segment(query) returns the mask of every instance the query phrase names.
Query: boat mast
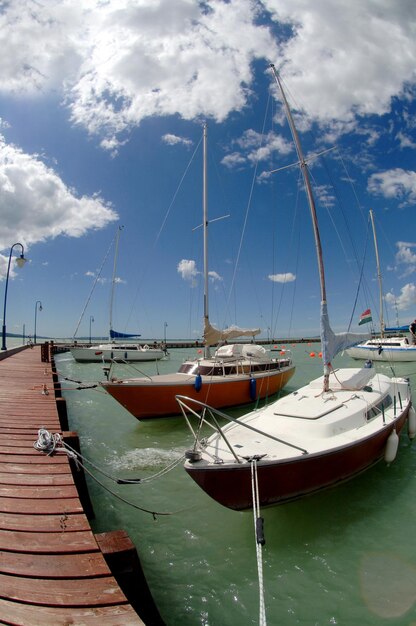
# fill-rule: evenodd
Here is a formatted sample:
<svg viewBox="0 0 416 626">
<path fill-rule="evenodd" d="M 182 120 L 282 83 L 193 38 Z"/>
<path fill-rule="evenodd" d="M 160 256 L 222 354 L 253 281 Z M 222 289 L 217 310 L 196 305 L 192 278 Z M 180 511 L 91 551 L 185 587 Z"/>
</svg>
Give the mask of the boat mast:
<svg viewBox="0 0 416 626">
<path fill-rule="evenodd" d="M 208 202 L 207 195 L 207 124 L 204 122 L 203 129 L 203 254 L 204 276 L 204 328 L 207 328 L 209 320 L 208 295 L 208 216 L 208 210 L 207 206 Z M 204 349 L 204 354 L 205 358 L 209 358 L 210 354 L 210 346 L 205 344 Z"/>
<path fill-rule="evenodd" d="M 380 321 L 380 330 L 381 338 L 385 337 L 384 336 L 384 328 L 383 301 L 382 279 L 380 267 L 378 247 L 375 226 L 373 212 L 371 208 L 369 213 L 372 226 L 374 243 L 376 259 L 377 269 L 377 274 L 379 286 L 379 299 Z"/>
<path fill-rule="evenodd" d="M 326 290 L 322 248 L 314 198 L 311 185 L 309 172 L 297 131 L 289 105 L 278 73 L 273 64 L 269 64 L 279 89 L 284 106 L 286 115 L 288 121 L 295 146 L 305 186 L 308 201 L 311 215 L 313 228 L 320 281 L 321 299 L 321 306 L 326 304 Z M 329 371 L 329 363 L 324 363 L 324 391 L 328 391 Z"/>
<path fill-rule="evenodd" d="M 109 340 L 111 341 L 112 337 L 111 336 L 111 332 L 113 329 L 113 322 L 112 318 L 113 314 L 113 308 L 114 294 L 116 278 L 116 273 L 118 254 L 119 243 L 120 233 L 124 226 L 118 226 L 115 239 L 115 250 L 113 267 L 112 284 L 110 298 L 109 323 Z"/>
</svg>

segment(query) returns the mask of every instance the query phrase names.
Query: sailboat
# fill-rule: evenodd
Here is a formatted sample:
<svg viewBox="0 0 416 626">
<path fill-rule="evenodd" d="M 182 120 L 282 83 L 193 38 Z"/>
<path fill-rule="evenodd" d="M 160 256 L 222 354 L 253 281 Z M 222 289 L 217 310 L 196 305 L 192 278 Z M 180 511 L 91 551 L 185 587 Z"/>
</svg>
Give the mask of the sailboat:
<svg viewBox="0 0 416 626">
<path fill-rule="evenodd" d="M 380 327 L 380 336 L 371 338 L 348 349 L 346 354 L 355 359 L 374 360 L 378 361 L 401 362 L 416 361 L 416 345 L 409 341 L 408 337 L 403 334 L 409 332 L 409 327 L 399 327 L 385 328 L 383 312 L 383 298 L 382 277 L 380 267 L 379 256 L 374 218 L 372 209 L 369 213 L 373 232 L 377 269 L 379 287 Z"/>
<path fill-rule="evenodd" d="M 260 333 L 260 329 L 244 329 L 234 326 L 221 330 L 214 327 L 209 321 L 208 294 L 208 226 L 207 195 L 207 128 L 206 123 L 203 128 L 203 236 L 204 258 L 204 352 L 203 357 L 184 361 L 176 373 L 122 379 L 114 377 L 109 373 L 108 380 L 101 383 L 102 387 L 123 406 L 138 419 L 162 417 L 179 414 L 181 410 L 175 398 L 179 393 L 208 403 L 217 408 L 229 407 L 247 404 L 271 396 L 283 388 L 294 374 L 295 369 L 289 351 L 279 358 L 272 357 L 264 347 L 253 343 L 256 335 Z M 227 343 L 238 337 L 252 337 L 252 343 Z M 211 357 L 210 347 L 221 344 L 215 351 Z"/>
<path fill-rule="evenodd" d="M 335 334 L 330 327 L 327 302 L 323 259 L 319 228 L 308 167 L 279 75 L 272 64 L 271 69 L 279 90 L 297 153 L 312 219 L 320 280 L 321 306 L 320 314 L 323 369 L 323 375 L 309 384 L 262 408 L 250 412 L 236 419 L 209 406 L 182 396 L 177 398 L 194 438 L 193 447 L 186 452 L 185 470 L 198 485 L 217 502 L 231 509 L 240 510 L 282 504 L 338 484 L 359 474 L 381 459 L 391 462 L 396 456 L 399 436 L 409 417 L 409 436 L 414 437 L 416 429 L 416 413 L 412 406 L 409 382 L 407 378 L 397 378 L 379 374 L 372 368 L 333 368 L 332 361 L 337 353 L 358 340 L 356 335 L 349 333 Z M 206 428 L 215 430 L 208 438 Z"/>
<path fill-rule="evenodd" d="M 145 344 L 133 343 L 125 340 L 139 337 L 139 334 L 130 334 L 119 332 L 114 330 L 112 317 L 113 313 L 114 291 L 116 283 L 116 271 L 120 233 L 123 227 L 119 226 L 116 233 L 115 242 L 115 249 L 110 303 L 109 324 L 109 342 L 104 344 L 99 344 L 84 346 L 73 345 L 70 349 L 73 358 L 78 362 L 133 362 L 154 361 L 159 360 L 165 357 L 167 353 L 165 347 L 156 347 Z M 120 341 L 115 342 L 116 339 Z"/>
</svg>

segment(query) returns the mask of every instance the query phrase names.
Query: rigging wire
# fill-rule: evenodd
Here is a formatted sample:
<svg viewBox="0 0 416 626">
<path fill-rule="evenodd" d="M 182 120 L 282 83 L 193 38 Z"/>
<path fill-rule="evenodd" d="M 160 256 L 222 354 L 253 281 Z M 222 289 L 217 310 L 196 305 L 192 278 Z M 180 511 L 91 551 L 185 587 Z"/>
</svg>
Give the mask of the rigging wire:
<svg viewBox="0 0 416 626">
<path fill-rule="evenodd" d="M 102 271 L 111 249 L 116 239 L 117 235 L 117 231 L 109 247 L 97 274 L 96 276 L 88 297 L 80 316 L 75 330 L 73 336 L 75 338 L 84 315 L 96 286 L 101 276 Z"/>
<path fill-rule="evenodd" d="M 184 180 L 193 161 L 202 141 L 202 137 L 201 137 L 194 150 L 185 169 L 166 212 L 161 225 L 153 243 L 152 250 L 154 251 L 158 243 L 162 233 L 166 225 L 167 221 L 182 185 Z M 148 272 L 148 267 L 150 263 L 150 255 L 147 255 L 147 263 L 142 266 L 136 292 L 134 296 L 132 306 L 127 320 L 127 324 L 130 319 L 138 297 L 141 286 L 141 283 L 144 277 Z"/>
</svg>

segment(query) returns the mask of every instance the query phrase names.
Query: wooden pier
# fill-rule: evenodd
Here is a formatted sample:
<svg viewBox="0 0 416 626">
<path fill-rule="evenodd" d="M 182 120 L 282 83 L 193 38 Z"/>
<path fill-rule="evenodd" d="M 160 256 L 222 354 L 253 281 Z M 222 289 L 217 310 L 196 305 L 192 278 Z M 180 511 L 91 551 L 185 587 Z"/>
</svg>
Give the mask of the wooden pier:
<svg viewBox="0 0 416 626">
<path fill-rule="evenodd" d="M 93 534 L 76 486 L 68 457 L 64 452 L 48 455 L 35 449 L 34 444 L 38 438 L 38 429 L 42 427 L 53 433 L 62 433 L 68 426 L 60 424 L 54 388 L 57 379 L 50 362 L 41 360 L 41 346 L 0 354 L 0 623 L 24 626 L 96 625 L 105 626 L 139 626 L 144 624 L 121 589 L 110 569 L 100 547 L 109 543 L 103 535 L 98 542 Z M 128 543 L 125 533 L 121 539 Z"/>
</svg>

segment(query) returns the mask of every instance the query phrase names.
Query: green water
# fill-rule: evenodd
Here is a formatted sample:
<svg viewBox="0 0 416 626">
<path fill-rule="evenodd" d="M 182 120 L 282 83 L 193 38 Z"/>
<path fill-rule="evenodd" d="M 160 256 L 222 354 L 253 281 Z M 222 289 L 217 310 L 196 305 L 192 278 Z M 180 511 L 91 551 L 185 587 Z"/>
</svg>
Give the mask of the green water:
<svg viewBox="0 0 416 626">
<path fill-rule="evenodd" d="M 266 543 L 262 551 L 266 617 L 268 626 L 385 625 L 408 626 L 416 624 L 416 489 L 416 449 L 404 433 L 401 438 L 398 457 L 391 467 L 381 463 L 361 476 L 341 486 L 291 504 L 264 510 Z M 222 507 L 208 497 L 187 475 L 180 464 L 167 474 L 144 484 L 123 486 L 99 476 L 104 485 L 138 507 L 171 514 L 153 516 L 119 500 L 92 479 L 88 480 L 96 516 L 93 529 L 98 532 L 122 528 L 127 531 L 137 547 L 154 599 L 167 626 L 226 626 L 259 624 L 259 588 L 253 518 L 251 512 L 238 513 Z M 118 477 L 150 477 L 178 458 L 190 444 L 191 437 L 182 417 L 139 422 L 102 390 L 69 390 L 64 393 L 68 404 L 70 428 L 79 432 L 83 454 L 108 473 Z M 319 351 L 317 344 L 292 346 L 297 371 L 286 391 L 292 390 L 321 374 L 321 360 L 309 357 L 309 351 Z M 56 357 L 58 372 L 70 378 L 93 382 L 103 378 L 102 365 L 76 364 L 68 353 Z M 172 350 L 170 362 L 158 365 L 162 371 L 175 371 L 183 358 L 194 355 L 191 350 Z M 416 362 L 395 366 L 396 374 L 409 376 L 414 387 L 416 383 Z M 338 356 L 335 365 L 358 365 L 346 356 Z M 155 364 L 141 364 L 141 370 L 154 374 Z M 379 363 L 376 368 L 391 374 L 389 365 Z"/>
</svg>

